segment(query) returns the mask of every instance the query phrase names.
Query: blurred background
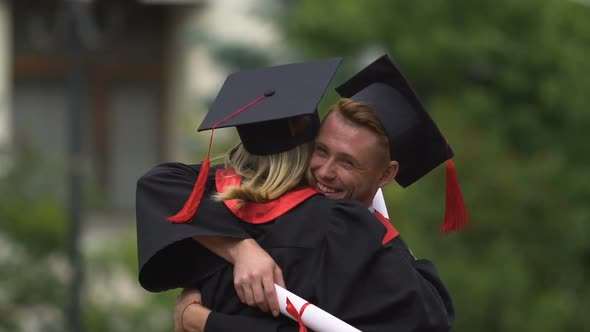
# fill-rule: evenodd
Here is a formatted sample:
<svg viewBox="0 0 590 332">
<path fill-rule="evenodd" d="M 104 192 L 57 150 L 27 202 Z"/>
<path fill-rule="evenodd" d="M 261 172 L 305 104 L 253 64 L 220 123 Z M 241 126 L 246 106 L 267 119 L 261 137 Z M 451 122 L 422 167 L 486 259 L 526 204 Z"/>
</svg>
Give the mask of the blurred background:
<svg viewBox="0 0 590 332">
<path fill-rule="evenodd" d="M 204 155 L 209 134 L 195 131 L 227 74 L 235 70 L 336 56 L 345 58 L 334 86 L 387 51 L 400 65 L 454 149 L 459 178 L 471 216 L 470 227 L 463 233 L 444 235 L 438 230 L 444 215 L 444 166 L 405 190 L 393 184 L 384 190 L 391 218 L 417 256 L 434 260 L 454 299 L 457 313 L 454 331 L 590 331 L 590 200 L 590 154 L 586 145 L 590 135 L 590 0 L 458 0 L 454 1 L 340 0 L 135 0 L 38 0 L 0 0 L 0 331 L 172 331 L 172 308 L 177 291 L 154 295 L 143 290 L 137 282 L 134 201 L 136 179 L 153 165 L 165 161 L 199 162 Z M 219 155 L 237 139 L 232 129 L 216 131 L 215 155 Z M 322 113 L 338 98 L 332 88 L 321 104 Z"/>
</svg>

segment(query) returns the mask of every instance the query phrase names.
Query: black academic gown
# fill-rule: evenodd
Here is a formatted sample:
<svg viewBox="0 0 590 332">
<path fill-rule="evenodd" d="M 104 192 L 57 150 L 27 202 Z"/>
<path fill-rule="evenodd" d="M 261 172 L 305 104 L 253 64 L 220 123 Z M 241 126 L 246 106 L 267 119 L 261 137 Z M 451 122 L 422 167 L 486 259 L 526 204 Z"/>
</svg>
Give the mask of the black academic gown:
<svg viewBox="0 0 590 332">
<path fill-rule="evenodd" d="M 204 198 L 192 222 L 188 224 L 170 224 L 165 218 L 177 212 L 191 192 L 200 167 L 178 164 L 164 164 L 153 169 L 139 180 L 137 192 L 137 218 L 140 270 L 139 281 L 150 292 L 182 287 L 195 287 L 201 290 L 203 304 L 213 310 L 207 322 L 206 331 L 298 331 L 298 326 L 286 317 L 275 318 L 240 302 L 233 285 L 233 267 L 189 238 L 198 235 L 211 235 L 241 238 L 252 237 L 268 252 L 282 269 L 287 289 L 363 331 L 449 331 L 454 315 L 450 297 L 433 264 L 426 260 L 416 260 L 399 236 L 382 243 L 388 234 L 386 228 L 360 203 L 350 200 L 330 200 L 320 195 L 314 195 L 279 217 L 267 223 L 253 224 L 240 220 L 222 203 L 213 201 L 208 197 Z M 208 183 L 207 194 L 215 192 L 213 167 Z"/>
</svg>

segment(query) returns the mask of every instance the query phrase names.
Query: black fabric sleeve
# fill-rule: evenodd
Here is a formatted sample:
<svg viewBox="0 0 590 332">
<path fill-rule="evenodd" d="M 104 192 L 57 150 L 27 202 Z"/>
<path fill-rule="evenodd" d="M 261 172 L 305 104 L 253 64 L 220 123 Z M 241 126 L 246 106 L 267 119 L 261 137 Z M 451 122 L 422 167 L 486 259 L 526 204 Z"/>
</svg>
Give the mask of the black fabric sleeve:
<svg viewBox="0 0 590 332">
<path fill-rule="evenodd" d="M 160 291 L 192 285 L 198 280 L 215 270 L 224 261 L 191 238 L 195 236 L 215 236 L 235 238 L 250 238 L 237 220 L 222 203 L 213 201 L 210 194 L 214 193 L 214 180 L 215 168 L 211 171 L 207 185 L 207 189 L 195 216 L 188 224 L 171 224 L 166 218 L 173 215 L 180 210 L 191 193 L 200 169 L 200 165 L 186 165 L 178 163 L 167 163 L 154 167 L 138 180 L 136 195 L 136 217 L 139 269 L 139 282 L 147 291 Z"/>
</svg>

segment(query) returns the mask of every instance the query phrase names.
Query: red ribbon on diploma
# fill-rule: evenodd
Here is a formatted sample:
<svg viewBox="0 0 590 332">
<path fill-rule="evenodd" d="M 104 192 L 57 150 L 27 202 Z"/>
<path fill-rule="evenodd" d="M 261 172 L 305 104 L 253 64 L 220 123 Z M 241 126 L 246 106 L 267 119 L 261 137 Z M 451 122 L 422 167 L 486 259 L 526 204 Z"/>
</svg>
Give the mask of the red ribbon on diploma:
<svg viewBox="0 0 590 332">
<path fill-rule="evenodd" d="M 286 311 L 293 316 L 297 321 L 299 324 L 299 328 L 300 326 L 299 332 L 307 332 L 307 329 L 303 323 L 303 322 L 301 318 L 306 307 L 311 303 L 307 302 L 301 307 L 299 313 L 295 307 L 287 297 L 286 304 L 287 302 Z"/>
</svg>

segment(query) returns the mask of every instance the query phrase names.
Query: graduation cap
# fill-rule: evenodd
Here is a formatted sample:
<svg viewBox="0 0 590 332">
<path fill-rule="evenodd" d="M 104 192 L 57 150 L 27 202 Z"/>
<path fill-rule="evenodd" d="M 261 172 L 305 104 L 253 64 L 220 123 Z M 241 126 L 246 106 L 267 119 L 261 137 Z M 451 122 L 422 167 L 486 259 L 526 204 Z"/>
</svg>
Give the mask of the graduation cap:
<svg viewBox="0 0 590 332">
<path fill-rule="evenodd" d="M 445 218 L 441 228 L 444 232 L 462 229 L 469 219 L 458 181 L 454 165 L 451 159 L 454 155 L 450 146 L 399 69 L 386 54 L 379 58 L 336 89 L 339 94 L 343 97 L 367 104 L 374 110 L 385 129 L 389 140 L 391 160 L 396 160 L 399 164 L 399 169 L 395 180 L 404 188 L 418 180 L 445 161 L 447 170 L 446 207 Z"/>
<path fill-rule="evenodd" d="M 315 138 L 319 125 L 319 117 L 317 113 L 317 107 L 340 63 L 340 58 L 331 59 L 269 67 L 258 69 L 241 71 L 230 75 L 226 80 L 209 111 L 198 130 L 201 131 L 211 129 L 235 126 L 246 150 L 252 154 L 261 155 L 272 154 L 285 151 Z M 299 116 L 308 116 L 313 119 L 312 123 L 302 132 L 295 133 L 287 120 Z"/>
<path fill-rule="evenodd" d="M 287 151 L 306 142 L 312 141 L 316 137 L 320 123 L 317 107 L 342 60 L 338 58 L 302 63 L 298 63 L 240 71 L 228 76 L 198 131 L 212 130 L 207 156 L 204 160 L 192 193 L 182 210 L 167 220 L 176 223 L 184 223 L 189 221 L 195 214 L 204 192 L 210 166 L 210 152 L 215 128 L 236 127 L 244 148 L 249 152 L 256 155 L 267 155 Z M 295 126 L 292 119 L 305 120 Z"/>
</svg>

